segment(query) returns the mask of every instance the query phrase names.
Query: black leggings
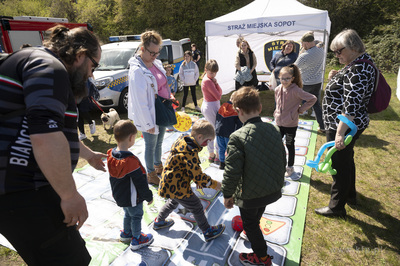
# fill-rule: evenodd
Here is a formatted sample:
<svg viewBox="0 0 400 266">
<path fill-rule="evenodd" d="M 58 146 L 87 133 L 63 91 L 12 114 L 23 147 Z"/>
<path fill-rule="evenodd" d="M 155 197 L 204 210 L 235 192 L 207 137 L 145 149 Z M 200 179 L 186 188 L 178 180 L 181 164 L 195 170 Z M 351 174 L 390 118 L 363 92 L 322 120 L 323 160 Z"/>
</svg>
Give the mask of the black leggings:
<svg viewBox="0 0 400 266">
<path fill-rule="evenodd" d="M 190 88 L 193 101 L 193 102 L 196 108 L 197 104 L 196 91 L 196 85 L 191 85 L 193 86 L 184 86 L 184 94 L 182 102 L 182 107 L 185 107 L 186 102 L 188 94 L 188 92 L 189 88 Z"/>
<path fill-rule="evenodd" d="M 295 127 L 283 127 L 279 126 L 280 131 L 282 138 L 286 135 L 286 146 L 288 150 L 288 167 L 290 167 L 294 165 L 295 153 L 295 139 L 297 130 L 297 126 Z"/>
</svg>

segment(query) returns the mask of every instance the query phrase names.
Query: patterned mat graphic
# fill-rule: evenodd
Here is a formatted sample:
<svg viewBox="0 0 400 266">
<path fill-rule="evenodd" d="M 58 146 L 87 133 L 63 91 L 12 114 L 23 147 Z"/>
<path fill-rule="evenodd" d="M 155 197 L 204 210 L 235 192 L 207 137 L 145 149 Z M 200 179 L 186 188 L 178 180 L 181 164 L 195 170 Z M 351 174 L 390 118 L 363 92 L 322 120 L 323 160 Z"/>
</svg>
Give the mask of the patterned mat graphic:
<svg viewBox="0 0 400 266">
<path fill-rule="evenodd" d="M 238 207 L 228 210 L 224 208 L 222 194 L 212 189 L 198 189 L 192 184 L 193 191 L 201 200 L 208 220 L 211 225 L 222 223 L 226 225 L 225 232 L 219 238 L 206 243 L 202 233 L 195 223 L 191 213 L 186 211 L 182 206 L 178 207 L 171 216 L 175 222 L 173 227 L 156 231 L 152 230 L 152 223 L 166 200 L 157 195 L 156 187 L 152 187 L 154 198 L 153 204 L 149 205 L 145 202 L 143 206 L 145 214 L 142 223 L 142 228 L 145 233 L 152 233 L 155 240 L 151 246 L 134 252 L 129 249 L 129 245 L 118 242 L 120 230 L 122 226 L 123 214 L 122 208 L 118 207 L 112 197 L 108 174 L 87 166 L 74 172 L 74 177 L 79 191 L 86 199 L 90 216 L 80 231 L 86 242 L 92 258 L 91 265 L 153 265 L 239 265 L 238 256 L 240 252 L 251 252 L 250 243 L 239 237 L 239 233 L 234 231 L 231 226 L 231 221 L 234 216 L 239 215 Z M 261 224 L 269 249 L 268 253 L 274 256 L 273 265 L 295 265 L 299 263 L 308 195 L 311 169 L 305 165 L 306 160 L 314 157 L 317 124 L 313 121 L 300 121 L 296 141 L 295 173 L 286 179 L 282 198 L 276 202 L 267 206 Z M 207 152 L 205 148 L 200 154 L 204 171 L 214 179 L 221 181 L 223 177 L 223 171 L 216 166 L 207 162 Z M 167 158 L 171 144 L 183 133 L 175 132 L 166 132 L 163 147 L 163 160 Z M 131 150 L 144 163 L 144 139 L 139 139 Z M 7 241 L 0 234 L 0 244 L 11 247 Z M 271 122 L 271 118 L 263 118 L 264 121 Z"/>
</svg>

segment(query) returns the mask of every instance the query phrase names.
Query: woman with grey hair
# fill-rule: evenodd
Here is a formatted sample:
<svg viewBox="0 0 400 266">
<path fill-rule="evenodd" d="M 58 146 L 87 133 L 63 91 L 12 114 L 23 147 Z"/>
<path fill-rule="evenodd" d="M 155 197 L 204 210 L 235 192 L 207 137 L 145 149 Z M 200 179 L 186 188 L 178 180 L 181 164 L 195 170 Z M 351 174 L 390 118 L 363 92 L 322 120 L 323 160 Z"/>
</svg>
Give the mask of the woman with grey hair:
<svg viewBox="0 0 400 266">
<path fill-rule="evenodd" d="M 328 206 L 314 210 L 316 213 L 325 216 L 331 216 L 346 217 L 346 212 L 345 207 L 346 203 L 351 205 L 356 204 L 356 191 L 355 184 L 356 172 L 354 160 L 354 146 L 356 141 L 367 127 L 369 123 L 369 118 L 367 110 L 367 106 L 371 97 L 375 84 L 377 74 L 374 69 L 372 57 L 365 52 L 365 47 L 357 32 L 351 29 L 345 29 L 336 36 L 331 43 L 330 48 L 335 54 L 339 61 L 344 67 L 338 71 L 331 70 L 328 77 L 329 81 L 326 87 L 323 102 L 323 117 L 327 141 L 335 141 L 335 148 L 338 150 L 332 156 L 332 168 L 337 170 L 337 175 L 332 175 L 333 181 L 331 189 L 331 198 Z M 344 145 L 345 136 L 351 131 L 347 124 L 338 119 L 338 115 L 343 115 L 357 126 L 358 131 L 353 138 L 350 144 Z"/>
</svg>

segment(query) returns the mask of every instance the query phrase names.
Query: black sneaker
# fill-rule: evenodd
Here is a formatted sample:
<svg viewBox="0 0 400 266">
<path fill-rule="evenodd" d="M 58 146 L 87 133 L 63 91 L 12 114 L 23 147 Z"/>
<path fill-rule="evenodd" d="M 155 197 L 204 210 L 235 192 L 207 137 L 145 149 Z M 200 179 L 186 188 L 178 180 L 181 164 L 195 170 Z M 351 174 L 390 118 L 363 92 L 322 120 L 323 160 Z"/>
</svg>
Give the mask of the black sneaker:
<svg viewBox="0 0 400 266">
<path fill-rule="evenodd" d="M 219 169 L 224 170 L 225 164 L 224 162 L 220 162 Z"/>
<path fill-rule="evenodd" d="M 223 233 L 225 229 L 225 225 L 224 224 L 220 224 L 216 226 L 211 226 L 204 232 L 203 232 L 206 243 L 207 242 L 218 237 L 219 236 Z"/>
</svg>

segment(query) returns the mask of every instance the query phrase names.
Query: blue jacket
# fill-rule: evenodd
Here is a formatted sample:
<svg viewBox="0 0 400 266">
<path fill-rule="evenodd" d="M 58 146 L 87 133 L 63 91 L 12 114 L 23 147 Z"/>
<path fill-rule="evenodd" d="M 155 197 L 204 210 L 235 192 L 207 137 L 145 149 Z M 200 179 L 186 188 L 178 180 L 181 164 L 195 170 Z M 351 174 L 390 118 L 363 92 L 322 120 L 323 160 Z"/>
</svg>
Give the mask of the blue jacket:
<svg viewBox="0 0 400 266">
<path fill-rule="evenodd" d="M 216 135 L 219 136 L 229 138 L 230 134 L 242 126 L 242 122 L 240 121 L 237 113 L 233 107 L 232 102 L 228 101 L 226 103 L 222 104 L 216 116 Z"/>
<path fill-rule="evenodd" d="M 282 67 L 287 66 L 295 62 L 298 56 L 298 54 L 294 52 L 291 53 L 286 55 L 283 55 L 282 50 L 281 52 L 277 52 L 272 59 L 270 63 L 270 69 L 273 70 L 276 79 L 279 78 L 279 74 Z"/>
</svg>

